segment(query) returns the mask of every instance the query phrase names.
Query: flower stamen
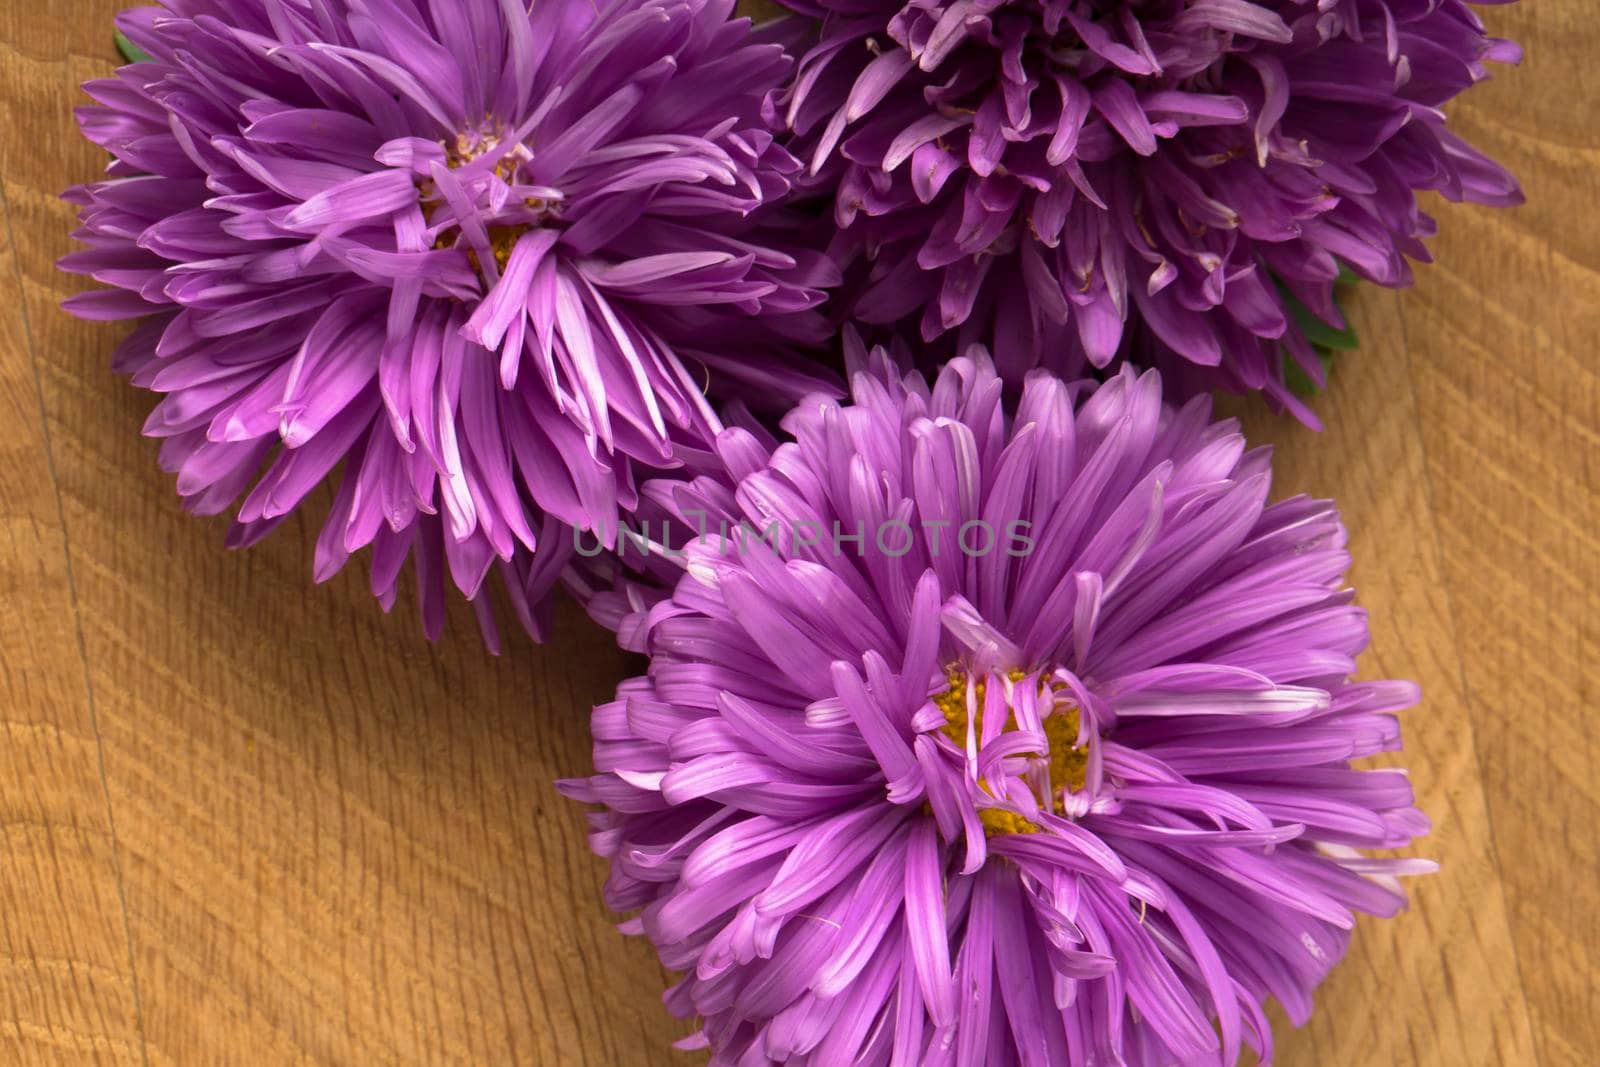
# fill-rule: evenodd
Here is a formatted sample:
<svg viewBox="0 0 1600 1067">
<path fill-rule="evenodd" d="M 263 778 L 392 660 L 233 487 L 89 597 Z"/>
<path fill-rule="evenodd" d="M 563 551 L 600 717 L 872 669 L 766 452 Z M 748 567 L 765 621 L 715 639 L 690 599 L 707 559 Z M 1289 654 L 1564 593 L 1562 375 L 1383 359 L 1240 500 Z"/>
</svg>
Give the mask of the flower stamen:
<svg viewBox="0 0 1600 1067">
<path fill-rule="evenodd" d="M 1088 752 L 1079 742 L 1081 719 L 1076 702 L 1058 685 L 1042 678 L 1039 682 L 1044 710 L 1040 723 L 1046 742 L 1044 752 L 1023 753 L 1029 764 L 1022 774 L 1042 793 L 1040 806 L 1057 814 L 1066 814 L 1065 793 L 1082 791 L 1087 784 Z M 946 720 L 939 730 L 960 750 L 966 750 L 969 729 L 982 743 L 989 674 L 980 672 L 975 678 L 959 665 L 951 665 L 946 672 L 947 687 L 930 698 Z M 1036 833 L 1041 828 L 1023 815 L 999 806 L 981 807 L 978 814 L 988 836 L 1003 833 Z M 1000 734 L 1018 730 L 1016 714 L 1008 704 Z M 1005 672 L 1003 676 L 1013 684 L 1028 680 L 1029 672 L 1014 668 Z M 994 795 L 987 782 L 976 783 L 981 792 Z"/>
<path fill-rule="evenodd" d="M 505 271 L 514 248 L 523 234 L 546 223 L 556 215 L 560 206 L 560 193 L 540 187 L 524 186 L 524 191 L 542 195 L 525 195 L 508 200 L 505 207 L 484 220 L 490 248 L 499 272 Z M 453 142 L 440 142 L 446 153 L 446 164 L 450 170 L 457 171 L 485 155 L 500 150 L 501 142 L 498 128 L 490 126 L 483 131 L 459 133 Z M 460 220 L 447 218 L 439 228 L 432 245 L 435 251 L 464 250 L 476 272 L 483 276 L 484 270 L 476 249 L 464 245 Z M 492 173 L 499 183 L 515 188 L 521 167 L 533 156 L 525 146 L 517 145 L 494 162 Z M 430 226 L 436 225 L 436 215 L 450 210 L 434 182 L 424 180 L 418 189 L 425 219 Z M 465 183 L 470 194 L 479 206 L 492 202 L 485 186 L 490 180 L 484 175 Z"/>
</svg>

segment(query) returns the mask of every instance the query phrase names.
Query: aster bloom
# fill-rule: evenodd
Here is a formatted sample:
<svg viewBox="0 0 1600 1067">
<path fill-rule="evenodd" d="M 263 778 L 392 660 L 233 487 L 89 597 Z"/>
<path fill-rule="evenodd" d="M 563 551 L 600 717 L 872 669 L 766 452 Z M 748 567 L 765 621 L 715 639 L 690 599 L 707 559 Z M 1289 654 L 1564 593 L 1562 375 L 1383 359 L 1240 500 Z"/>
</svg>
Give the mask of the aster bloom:
<svg viewBox="0 0 1600 1067">
<path fill-rule="evenodd" d="M 1386 287 L 1410 283 L 1409 258 L 1424 261 L 1435 222 L 1416 205 L 1418 189 L 1495 206 L 1522 202 L 1515 179 L 1447 129 L 1441 105 L 1486 76 L 1485 61 L 1518 61 L 1516 45 L 1490 37 L 1464 0 L 787 0 L 790 7 L 822 17 L 821 38 L 802 59 L 782 107 L 802 153 L 833 191 L 841 260 L 849 264 L 849 312 L 864 324 L 903 324 L 927 341 L 943 335 L 990 345 L 1003 375 L 1014 381 L 1038 364 L 1072 378 L 1122 359 L 1163 368 L 1170 392 L 1263 390 L 1314 422 L 1283 386 L 1285 357 L 1320 382 L 1321 368 L 1293 310 L 1303 306 L 1334 328 L 1343 325 L 1331 291 L 1340 266 Z"/>
<path fill-rule="evenodd" d="M 406 0 L 170 0 L 121 14 L 119 27 L 148 57 L 86 87 L 99 104 L 79 110 L 83 132 L 115 157 L 105 180 L 73 189 L 87 246 L 60 264 L 112 287 L 70 298 L 66 307 L 87 319 L 146 318 L 117 352 L 116 367 L 162 397 L 146 425 L 190 510 L 211 515 L 239 504 L 230 544 L 255 543 L 344 464 L 315 558 L 319 581 L 371 544 L 373 589 L 388 606 L 405 559 L 414 557 L 430 634 L 440 626 L 444 573 L 470 598 L 498 562 L 524 623 L 571 551 L 568 525 L 612 528 L 637 499 L 635 467 L 673 468 L 702 453 L 719 425 L 703 392 L 793 399 L 826 379 L 785 359 L 787 349 L 826 330 L 814 307 L 837 272 L 825 256 L 796 244 L 791 222 L 766 207 L 785 193 L 799 166 L 765 128 L 760 103 L 791 66 L 779 45 L 756 40 L 727 0 Z"/>
<path fill-rule="evenodd" d="M 1408 682 L 1349 680 L 1367 628 L 1345 585 L 1345 535 L 1332 504 L 1300 497 L 1268 505 L 1268 454 L 1246 449 L 1232 422 L 1210 423 L 1207 399 L 1165 407 L 1157 374 L 1124 368 L 1098 387 L 1032 374 L 1008 416 L 997 374 L 984 356 L 953 360 L 932 385 L 892 372 L 882 355 L 853 375 L 854 405 L 812 398 L 785 421 L 793 440 L 770 450 L 738 430 L 718 442 L 738 489 L 725 493 L 715 480 L 663 487 L 680 511 L 708 516 L 674 592 L 622 629 L 651 665 L 593 714 L 597 774 L 562 786 L 572 798 L 605 806 L 592 815 L 594 847 L 612 863 L 606 898 L 683 978 L 666 996 L 672 1011 L 703 1020 L 690 1045 L 710 1045 L 713 1064 L 1232 1065 L 1246 1045 L 1271 1058 L 1265 998 L 1276 997 L 1297 1023 L 1309 1016 L 1312 990 L 1344 953 L 1356 912 L 1392 916 L 1405 902 L 1394 876 L 1433 869 L 1423 860 L 1369 858 L 1357 849 L 1400 847 L 1427 830 L 1403 770 L 1355 770 L 1350 761 L 1400 746 L 1394 712 L 1417 700 Z"/>
</svg>

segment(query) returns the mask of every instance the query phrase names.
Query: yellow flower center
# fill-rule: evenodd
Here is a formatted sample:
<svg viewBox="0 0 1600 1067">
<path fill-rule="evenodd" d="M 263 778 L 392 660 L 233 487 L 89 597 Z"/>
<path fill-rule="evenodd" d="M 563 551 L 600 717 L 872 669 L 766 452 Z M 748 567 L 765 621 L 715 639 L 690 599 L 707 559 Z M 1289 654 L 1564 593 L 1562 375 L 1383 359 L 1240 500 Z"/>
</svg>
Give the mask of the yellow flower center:
<svg viewBox="0 0 1600 1067">
<path fill-rule="evenodd" d="M 1000 808 L 984 808 L 979 810 L 979 818 L 987 837 L 1005 834 L 1030 834 L 1040 832 L 1040 827 L 1026 818 L 1014 812 Z"/>
<path fill-rule="evenodd" d="M 1059 814 L 1064 812 L 1063 790 L 1082 791 L 1087 783 L 1088 752 L 1077 744 L 1081 725 L 1079 707 L 1062 688 L 1044 680 L 1039 683 L 1048 708 L 1040 720 L 1047 743 L 1047 751 L 1031 755 L 1047 765 L 1052 809 Z M 962 668 L 952 665 L 947 672 L 948 687 L 931 698 L 946 718 L 941 730 L 956 746 L 965 749 L 969 728 L 981 739 L 984 731 L 983 717 L 987 692 L 987 675 L 979 675 L 975 680 Z M 1024 816 L 1002 808 L 980 808 L 979 817 L 989 836 L 1005 833 L 1036 833 L 1040 828 Z M 1014 713 L 1007 707 L 1002 733 L 1018 729 Z M 1006 678 L 1015 684 L 1026 680 L 1028 673 L 1017 668 L 1006 672 Z M 971 707 L 975 710 L 976 722 L 969 722 L 969 688 Z M 987 784 L 980 782 L 979 787 L 988 793 Z"/>
<path fill-rule="evenodd" d="M 499 146 L 498 133 L 462 134 L 452 142 L 443 142 L 448 169 L 456 170 Z M 490 247 L 499 272 L 504 273 L 517 240 L 537 224 L 531 220 L 511 223 L 489 223 L 486 227 Z M 444 201 L 433 181 L 425 180 L 420 183 L 419 194 L 425 219 L 431 226 Z M 508 184 L 512 183 L 522 162 L 514 150 L 498 160 L 493 167 L 494 174 Z M 460 226 L 448 225 L 437 234 L 432 246 L 435 251 L 451 250 L 460 246 Z M 524 201 L 528 210 L 542 218 L 555 212 L 556 205 L 542 198 L 532 197 Z M 475 271 L 482 275 L 484 271 L 476 250 L 468 248 L 466 252 Z"/>
</svg>

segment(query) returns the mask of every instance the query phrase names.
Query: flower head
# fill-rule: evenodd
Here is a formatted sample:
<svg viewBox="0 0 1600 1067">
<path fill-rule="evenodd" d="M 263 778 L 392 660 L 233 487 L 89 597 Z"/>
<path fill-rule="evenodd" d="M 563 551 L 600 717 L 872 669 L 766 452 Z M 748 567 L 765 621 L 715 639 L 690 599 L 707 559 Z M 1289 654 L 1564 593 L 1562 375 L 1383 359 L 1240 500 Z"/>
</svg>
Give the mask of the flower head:
<svg viewBox="0 0 1600 1067">
<path fill-rule="evenodd" d="M 497 560 L 522 593 L 559 573 L 564 524 L 611 527 L 636 499 L 634 467 L 672 468 L 703 448 L 718 426 L 703 390 L 794 398 L 826 379 L 784 360 L 785 347 L 826 329 L 811 308 L 837 273 L 825 257 L 795 241 L 790 222 L 767 207 L 786 190 L 799 165 L 764 128 L 760 103 L 790 66 L 779 45 L 757 42 L 724 0 L 325 0 L 170 0 L 122 14 L 121 28 L 150 58 L 85 87 L 99 104 L 79 111 L 84 134 L 114 155 L 107 179 L 71 190 L 87 246 L 61 264 L 111 286 L 67 301 L 85 318 L 148 318 L 120 348 L 116 365 L 163 398 L 146 424 L 193 511 L 219 513 L 244 494 L 231 541 L 248 545 L 283 519 L 342 462 L 345 471 L 317 553 L 318 578 L 334 572 L 356 548 L 374 545 L 374 591 L 388 600 L 406 556 L 415 555 L 433 629 L 443 571 L 471 598 Z"/>
<path fill-rule="evenodd" d="M 1367 858 L 1356 849 L 1400 847 L 1427 829 L 1402 770 L 1356 770 L 1351 761 L 1400 745 L 1394 713 L 1417 699 L 1410 683 L 1350 681 L 1367 627 L 1346 586 L 1345 534 L 1330 503 L 1300 497 L 1268 505 L 1268 455 L 1246 449 L 1233 423 L 1211 423 L 1206 399 L 1165 407 L 1156 373 L 1124 369 L 1098 388 L 1030 375 L 1013 415 L 1003 407 L 1001 381 L 983 356 L 952 361 L 933 384 L 897 376 L 881 358 L 854 374 L 854 405 L 813 398 L 786 420 L 793 441 L 768 451 L 737 430 L 719 442 L 738 488 L 673 486 L 679 504 L 712 515 L 674 591 L 623 631 L 651 663 L 593 715 L 597 775 L 563 785 L 570 796 L 600 805 L 591 842 L 612 863 L 607 897 L 684 977 L 666 998 L 673 1011 L 700 1018 L 715 1063 L 1232 1064 L 1246 1044 L 1270 1058 L 1269 996 L 1303 1021 L 1313 989 L 1345 951 L 1355 912 L 1391 916 L 1405 901 L 1393 876 L 1432 869 L 1425 861 Z"/>
<path fill-rule="evenodd" d="M 944 334 L 991 345 L 1002 374 L 1013 381 L 1038 364 L 1071 378 L 1122 359 L 1163 368 L 1170 392 L 1261 389 L 1311 420 L 1283 385 L 1285 357 L 1320 381 L 1321 368 L 1291 308 L 1342 326 L 1331 292 L 1341 264 L 1382 286 L 1406 285 L 1435 223 L 1416 205 L 1417 190 L 1499 206 L 1521 201 L 1511 176 L 1446 129 L 1441 105 L 1486 76 L 1485 60 L 1516 61 L 1516 46 L 1489 37 L 1465 0 L 798 0 L 789 6 L 823 16 L 821 39 L 803 58 L 783 107 L 803 153 L 832 189 L 852 315 L 866 324 L 908 323 L 927 341 Z"/>
</svg>

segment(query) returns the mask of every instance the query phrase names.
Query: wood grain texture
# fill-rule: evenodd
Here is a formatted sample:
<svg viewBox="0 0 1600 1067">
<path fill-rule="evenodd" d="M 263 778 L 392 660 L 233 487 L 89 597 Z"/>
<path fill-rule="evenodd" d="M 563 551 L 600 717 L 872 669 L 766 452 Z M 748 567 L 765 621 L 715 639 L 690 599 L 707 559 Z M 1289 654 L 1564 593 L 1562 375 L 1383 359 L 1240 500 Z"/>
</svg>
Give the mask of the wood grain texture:
<svg viewBox="0 0 1600 1067">
<path fill-rule="evenodd" d="M 0 460 L 0 790 L 0 1061 L 11 1062 L 134 1061 L 139 1047 L 137 1005 L 110 815 L 79 633 L 65 531 L 50 473 L 51 463 L 26 319 L 12 293 L 17 261 L 10 210 L 0 194 L 0 269 L 5 271 L 5 299 L 0 300 Z"/>
<path fill-rule="evenodd" d="M 656 1003 L 666 978 L 643 944 L 618 937 L 597 902 L 603 871 L 586 851 L 580 812 L 553 795 L 552 779 L 585 769 L 587 710 L 627 669 L 603 633 L 569 612 L 560 646 L 487 657 L 463 612 L 437 647 L 421 640 L 406 597 L 388 618 L 376 611 L 358 567 L 319 588 L 308 584 L 314 524 L 300 519 L 244 555 L 221 549 L 223 524 L 185 517 L 139 428 L 150 402 L 105 369 L 118 330 L 73 322 L 56 306 L 77 284 L 53 271 L 72 219 L 55 194 L 100 166 L 70 124 L 78 83 L 113 64 L 106 25 L 117 0 L 0 1 L 0 451 L 0 1063 L 281 1064 L 689 1064 L 667 1044 L 685 1030 Z M 1531 203 L 1511 213 L 1439 204 L 1438 260 L 1408 293 L 1360 292 L 1354 312 L 1365 346 L 1338 364 L 1319 436 L 1237 401 L 1252 438 L 1277 444 L 1277 491 L 1336 496 L 1350 526 L 1356 581 L 1374 628 L 1365 674 L 1418 678 L 1427 700 L 1407 716 L 1404 759 L 1437 829 L 1416 850 L 1444 864 L 1397 921 L 1361 924 L 1351 955 L 1318 995 L 1319 1013 L 1302 1031 L 1280 1026 L 1281 1065 L 1582 1065 L 1600 1062 L 1600 746 L 1595 725 L 1600 604 L 1600 390 L 1595 345 L 1600 339 L 1600 140 L 1591 117 L 1600 94 L 1600 25 L 1580 0 L 1542 0 L 1487 12 L 1493 28 L 1526 44 L 1531 62 L 1477 90 L 1453 112 L 1462 132 L 1516 169 Z"/>
</svg>

